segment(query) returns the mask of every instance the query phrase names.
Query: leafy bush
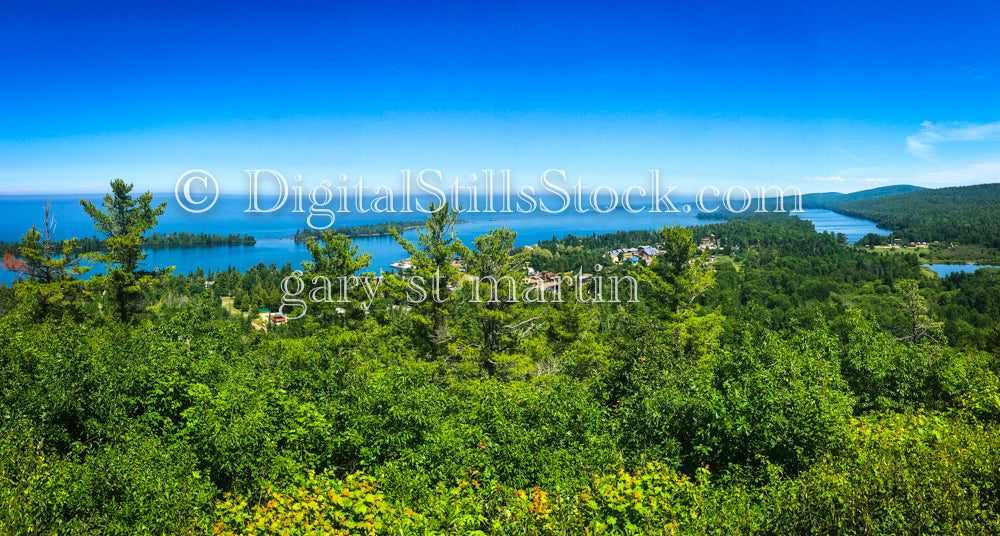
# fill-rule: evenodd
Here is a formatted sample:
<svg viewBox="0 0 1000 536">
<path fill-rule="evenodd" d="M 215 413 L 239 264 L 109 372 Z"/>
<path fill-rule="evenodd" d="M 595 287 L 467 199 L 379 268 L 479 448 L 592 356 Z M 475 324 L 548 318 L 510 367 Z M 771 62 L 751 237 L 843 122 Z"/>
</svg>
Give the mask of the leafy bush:
<svg viewBox="0 0 1000 536">
<path fill-rule="evenodd" d="M 341 480 L 325 473 L 318 476 L 311 472 L 302 484 L 281 492 L 269 486 L 262 495 L 259 504 L 249 505 L 245 497 L 228 495 L 217 503 L 212 518 L 213 533 L 224 535 L 244 534 L 249 535 L 339 535 L 360 534 L 371 535 L 387 533 L 390 523 L 402 528 L 412 525 L 412 518 L 420 519 L 410 511 L 395 516 L 396 511 L 388 506 L 371 478 L 361 474 L 352 474 Z"/>
</svg>

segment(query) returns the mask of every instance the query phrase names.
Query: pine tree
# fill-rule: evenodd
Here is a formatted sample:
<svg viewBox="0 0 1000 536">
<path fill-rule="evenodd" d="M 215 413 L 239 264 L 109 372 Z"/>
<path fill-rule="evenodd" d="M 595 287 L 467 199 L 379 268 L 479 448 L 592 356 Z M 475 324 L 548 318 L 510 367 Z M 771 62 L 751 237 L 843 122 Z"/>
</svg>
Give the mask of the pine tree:
<svg viewBox="0 0 1000 536">
<path fill-rule="evenodd" d="M 354 245 L 348 236 L 333 230 L 326 230 L 321 233 L 319 239 L 312 237 L 307 239 L 306 246 L 313 260 L 302 263 L 306 279 L 311 280 L 317 277 L 325 278 L 329 285 L 329 296 L 322 296 L 320 303 L 309 303 L 310 310 L 319 309 L 324 317 L 345 319 L 360 316 L 363 311 L 362 303 L 368 298 L 360 291 L 361 281 L 352 278 L 357 272 L 368 267 L 371 261 L 371 253 L 358 254 L 358 246 Z"/>
<path fill-rule="evenodd" d="M 505 359 L 501 354 L 515 352 L 526 337 L 541 327 L 540 318 L 529 315 L 521 297 L 529 252 L 526 250 L 513 254 L 516 233 L 507 228 L 493 229 L 487 234 L 474 239 L 474 249 L 468 257 L 468 272 L 476 278 L 469 283 L 470 302 L 474 306 L 481 336 L 479 343 L 485 368 L 492 376 Z"/>
<path fill-rule="evenodd" d="M 80 265 L 81 260 L 77 252 L 77 242 L 75 238 L 58 242 L 53 239 L 56 225 L 51 213 L 51 202 L 44 203 L 44 225 L 41 231 L 34 225 L 21 237 L 20 258 L 6 252 L 2 261 L 3 269 L 25 276 L 30 279 L 19 285 L 16 294 L 18 303 L 30 308 L 36 318 L 69 316 L 75 318 L 81 317 L 80 302 L 83 298 L 82 286 L 76 278 L 90 269 Z"/>
<path fill-rule="evenodd" d="M 426 221 L 426 226 L 419 232 L 417 246 L 403 238 L 399 230 L 390 226 L 390 233 L 411 257 L 412 272 L 403 279 L 386 278 L 386 285 L 395 297 L 412 308 L 418 339 L 425 344 L 434 356 L 444 355 L 452 335 L 450 331 L 450 317 L 457 307 L 458 299 L 455 291 L 459 288 L 461 273 L 454 263 L 468 255 L 468 250 L 457 237 L 455 226 L 460 208 L 456 212 L 447 202 L 436 207 L 432 202 L 429 207 L 431 213 Z"/>
<path fill-rule="evenodd" d="M 709 268 L 707 252 L 698 253 L 691 230 L 678 226 L 664 226 L 659 232 L 662 245 L 662 254 L 654 257 L 650 267 L 642 266 L 639 279 L 648 289 L 645 301 L 656 319 L 664 324 L 674 343 L 685 350 L 701 352 L 716 346 L 722 330 L 721 323 L 724 317 L 717 309 L 707 314 L 700 314 L 696 301 L 715 283 L 714 272 Z"/>
<path fill-rule="evenodd" d="M 44 203 L 44 227 L 40 232 L 34 224 L 21 238 L 20 259 L 8 253 L 4 255 L 3 263 L 4 269 L 24 275 L 41 283 L 50 283 L 65 278 L 71 278 L 86 272 L 90 267 L 80 267 L 80 259 L 77 253 L 76 238 L 59 242 L 54 241 L 55 222 L 51 214 L 51 202 Z"/>
<path fill-rule="evenodd" d="M 904 316 L 906 320 L 905 333 L 901 340 L 917 343 L 924 339 L 936 340 L 941 338 L 943 331 L 943 322 L 936 321 L 932 318 L 925 298 L 919 294 L 919 284 L 914 280 L 901 280 L 896 282 L 896 290 L 902 300 Z"/>
<path fill-rule="evenodd" d="M 245 292 L 242 287 L 236 286 L 235 290 L 234 290 L 232 295 L 233 301 L 233 307 L 240 311 L 247 311 L 247 296 Z"/>
<path fill-rule="evenodd" d="M 143 235 L 156 226 L 158 217 L 164 213 L 166 202 L 161 203 L 155 209 L 151 206 L 152 194 L 148 192 L 134 199 L 130 193 L 133 187 L 119 178 L 111 182 L 112 193 L 104 196 L 102 205 L 103 209 L 84 199 L 80 200 L 81 205 L 94 222 L 94 227 L 103 234 L 107 252 L 89 252 L 88 257 L 107 266 L 107 274 L 94 279 L 108 292 L 114 315 L 121 321 L 132 322 L 140 309 L 143 291 L 154 285 L 162 275 L 170 272 L 173 268 L 154 273 L 138 270 L 139 264 L 146 256 L 142 251 Z"/>
</svg>

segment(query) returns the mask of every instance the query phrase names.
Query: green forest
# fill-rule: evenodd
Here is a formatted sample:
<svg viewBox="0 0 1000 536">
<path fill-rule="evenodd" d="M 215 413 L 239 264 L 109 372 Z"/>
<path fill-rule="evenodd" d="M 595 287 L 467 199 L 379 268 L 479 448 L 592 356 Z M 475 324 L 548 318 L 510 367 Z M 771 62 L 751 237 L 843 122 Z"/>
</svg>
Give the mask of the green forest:
<svg viewBox="0 0 1000 536">
<path fill-rule="evenodd" d="M 734 211 L 718 210 L 711 212 L 699 212 L 698 219 L 725 221 L 753 217 L 755 212 L 777 212 L 780 207 L 786 213 L 798 208 L 807 209 L 825 209 L 839 212 L 839 206 L 854 201 L 862 201 L 926 190 L 925 188 L 909 185 L 893 185 L 863 190 L 847 194 L 835 192 L 814 193 L 784 196 L 785 192 L 791 194 L 789 190 L 784 191 L 779 207 L 778 197 L 768 195 L 779 192 L 773 188 L 765 192 L 762 200 L 760 191 L 754 192 L 746 191 L 743 196 L 750 194 L 749 201 L 742 197 L 738 190 L 732 193 L 731 205 Z"/>
<path fill-rule="evenodd" d="M 374 224 L 347 226 L 341 226 L 336 229 L 336 233 L 352 237 L 385 236 L 390 236 L 390 227 L 397 227 L 402 230 L 405 229 L 424 227 L 425 222 L 421 220 L 419 221 L 387 222 Z M 306 228 L 296 232 L 292 239 L 298 242 L 304 242 L 310 239 L 316 239 L 322 237 L 323 231 L 311 228 Z"/>
<path fill-rule="evenodd" d="M 44 216 L 4 258 L 4 268 L 22 275 L 14 285 L 0 287 L 0 531 L 9 534 L 575 534 L 996 534 L 1000 528 L 1000 269 L 986 268 L 942 278 L 926 272 L 917 253 L 879 254 L 790 215 L 766 214 L 698 226 L 554 238 L 532 247 L 514 248 L 515 231 L 500 227 L 465 245 L 455 235 L 459 207 L 446 206 L 430 215 L 412 243 L 393 225 L 386 229 L 409 254 L 414 268 L 406 276 L 383 274 L 371 301 L 363 276 L 378 276 L 349 236 L 330 230 L 307 238 L 311 259 L 300 266 L 259 265 L 246 271 L 178 273 L 137 269 L 165 207 L 117 179 L 102 204 L 81 202 L 108 248 L 83 252 L 77 240 L 50 241 Z M 258 307 L 280 311 L 295 269 L 307 283 L 321 277 L 347 285 L 315 296 L 303 317 L 260 329 L 254 322 Z M 954 197 L 951 226 L 967 243 L 996 248 L 985 204 L 959 211 L 965 197 Z M 906 220 L 899 228 L 932 231 L 934 204 L 893 213 L 894 200 L 936 190 L 850 203 Z M 587 271 L 593 280 L 562 278 L 559 297 L 533 292 L 525 267 L 568 276 Z M 661 253 L 648 261 L 615 263 L 605 251 L 651 244 Z M 608 300 L 611 276 L 637 280 L 637 300 Z M 414 278 L 440 278 L 435 299 L 410 300 Z M 488 289 L 491 300 L 472 300 L 490 278 L 513 282 Z M 107 273 L 87 278 L 82 259 L 104 265 Z M 696 247 L 711 235 L 715 249 Z"/>
<path fill-rule="evenodd" d="M 969 186 L 929 189 L 906 185 L 887 186 L 847 194 L 835 193 L 804 194 L 801 198 L 801 207 L 807 209 L 826 209 L 852 217 L 874 221 L 878 227 L 893 231 L 886 235 L 868 234 L 857 243 L 867 247 L 894 245 L 912 248 L 917 244 L 925 244 L 918 254 L 923 261 L 942 264 L 1000 264 L 1000 187 L 1000 183 Z M 730 221 L 754 218 L 760 214 L 755 211 L 763 207 L 762 213 L 775 213 L 779 207 L 776 198 L 770 197 L 761 202 L 760 198 L 752 198 L 744 212 L 732 212 L 698 213 L 698 219 L 721 221 Z M 795 197 L 783 197 L 781 206 L 788 213 L 797 206 Z M 742 207 L 742 201 L 734 199 L 733 203 L 737 210 Z"/>
<path fill-rule="evenodd" d="M 148 236 L 143 236 L 142 247 L 146 249 L 153 249 L 167 247 L 197 247 L 254 245 L 256 241 L 253 236 L 237 233 L 226 235 L 202 233 L 172 232 L 165 234 L 153 232 Z M 75 252 L 84 253 L 108 250 L 108 247 L 104 240 L 98 237 L 76 239 Z M 0 241 L 0 254 L 9 253 L 16 256 L 25 245 L 24 241 L 12 242 Z"/>
<path fill-rule="evenodd" d="M 836 204 L 832 209 L 846 215 L 875 221 L 879 227 L 894 230 L 889 239 L 899 238 L 905 242 L 914 241 L 937 241 L 979 245 L 995 249 L 1000 247 L 1000 184 L 972 185 L 919 191 L 903 194 Z"/>
</svg>

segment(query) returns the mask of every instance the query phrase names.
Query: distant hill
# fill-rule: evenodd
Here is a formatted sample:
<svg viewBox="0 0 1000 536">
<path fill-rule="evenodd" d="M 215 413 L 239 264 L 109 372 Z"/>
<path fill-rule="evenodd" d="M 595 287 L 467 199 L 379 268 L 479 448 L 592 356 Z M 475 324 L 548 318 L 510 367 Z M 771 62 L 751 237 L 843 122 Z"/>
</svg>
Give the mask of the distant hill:
<svg viewBox="0 0 1000 536">
<path fill-rule="evenodd" d="M 834 207 L 850 202 L 897 195 L 926 190 L 926 188 L 910 185 L 894 185 L 864 190 L 847 194 L 833 192 L 804 194 L 802 198 L 802 208 L 809 209 L 826 209 L 841 212 Z M 754 212 L 759 206 L 759 198 L 754 198 L 748 211 L 741 213 L 731 213 L 724 211 L 720 211 L 710 214 L 702 213 L 698 215 L 698 219 L 717 220 L 743 219 L 754 216 Z M 765 207 L 768 212 L 773 212 L 777 209 L 776 197 L 765 198 Z M 795 208 L 795 199 L 791 197 L 785 197 L 782 205 L 787 212 Z M 739 200 L 733 204 L 739 205 Z"/>
<path fill-rule="evenodd" d="M 847 194 L 833 192 L 809 194 L 802 195 L 803 208 L 814 208 L 831 209 L 833 206 L 849 202 L 903 194 L 914 192 L 927 190 L 926 188 L 910 185 L 894 185 L 859 191 Z M 786 198 L 786 207 L 788 206 L 789 198 Z"/>
<path fill-rule="evenodd" d="M 986 246 L 994 248 L 1000 247 L 1000 184 L 991 184 L 923 190 L 895 195 L 836 203 L 827 206 L 832 210 L 849 216 L 872 220 L 881 228 L 894 230 L 892 237 L 908 241 L 952 241 L 958 243 Z"/>
</svg>

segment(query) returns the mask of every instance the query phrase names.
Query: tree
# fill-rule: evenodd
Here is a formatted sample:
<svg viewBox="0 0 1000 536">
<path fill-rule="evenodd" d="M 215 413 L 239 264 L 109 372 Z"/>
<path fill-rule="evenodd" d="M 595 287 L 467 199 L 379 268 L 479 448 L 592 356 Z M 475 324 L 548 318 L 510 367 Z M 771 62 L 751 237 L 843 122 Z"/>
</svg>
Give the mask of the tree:
<svg viewBox="0 0 1000 536">
<path fill-rule="evenodd" d="M 896 283 L 896 290 L 902 300 L 904 314 L 906 323 L 905 328 L 905 333 L 901 339 L 913 343 L 917 343 L 926 338 L 934 340 L 939 339 L 943 332 L 943 322 L 935 321 L 930 317 L 926 299 L 918 293 L 918 283 L 914 280 L 901 280 Z"/>
<path fill-rule="evenodd" d="M 654 258 L 650 267 L 640 267 L 640 282 L 646 284 L 649 290 L 647 296 L 653 302 L 645 305 L 652 309 L 655 316 L 665 323 L 676 344 L 689 350 L 700 352 L 717 344 L 717 338 L 722 332 L 721 324 L 725 317 L 717 310 L 700 316 L 696 302 L 715 282 L 714 272 L 709 268 L 707 253 L 698 254 L 691 230 L 678 226 L 665 226 L 659 232 L 662 245 L 662 253 Z"/>
<path fill-rule="evenodd" d="M 51 203 L 47 201 L 44 205 L 44 225 L 41 231 L 34 225 L 21 237 L 20 258 L 16 257 L 8 252 L 4 256 L 2 263 L 3 269 L 28 277 L 29 281 L 22 283 L 16 291 L 17 301 L 33 310 L 33 316 L 40 318 L 51 316 L 62 316 L 68 314 L 73 317 L 80 316 L 79 302 L 82 298 L 82 288 L 76 277 L 88 271 L 89 267 L 80 266 L 81 259 L 77 253 L 77 242 L 75 238 L 58 242 L 53 240 L 56 225 L 51 213 Z"/>
<path fill-rule="evenodd" d="M 474 306 L 480 334 L 479 345 L 487 372 L 494 375 L 501 362 L 499 354 L 515 351 L 526 337 L 541 327 L 537 317 L 531 317 L 520 299 L 529 251 L 513 252 L 516 233 L 507 228 L 493 229 L 487 234 L 474 239 L 475 248 L 468 257 L 467 271 L 476 278 L 469 282 L 471 301 Z"/>
<path fill-rule="evenodd" d="M 330 311 L 329 307 L 323 307 L 324 303 L 334 303 L 336 307 L 344 311 L 345 315 L 330 315 L 343 317 L 356 313 L 363 308 L 357 306 L 360 301 L 364 301 L 358 294 L 360 281 L 353 276 L 358 272 L 368 267 L 372 257 L 370 253 L 358 254 L 358 246 L 354 245 L 349 237 L 331 229 L 322 232 L 318 241 L 314 236 L 307 239 L 306 245 L 313 259 L 302 263 L 306 278 L 311 278 L 314 284 L 318 283 L 329 286 L 326 290 L 322 301 L 311 305 L 320 307 L 322 311 Z"/>
<path fill-rule="evenodd" d="M 458 212 L 447 202 L 442 205 L 430 204 L 429 209 L 431 213 L 426 222 L 426 227 L 419 232 L 417 246 L 405 239 L 396 227 L 390 227 L 391 236 L 411 255 L 412 272 L 403 279 L 386 278 L 387 287 L 397 299 L 411 306 L 418 339 L 425 343 L 433 355 L 438 356 L 443 354 L 447 344 L 452 338 L 449 328 L 449 317 L 455 310 L 458 301 L 455 291 L 459 287 L 460 271 L 455 264 L 468 254 L 468 250 L 457 237 L 456 225 Z"/>
<path fill-rule="evenodd" d="M 683 310 L 688 309 L 714 282 L 714 273 L 708 268 L 707 253 L 698 254 L 691 230 L 678 226 L 666 226 L 659 231 L 662 244 L 661 254 L 656 256 L 649 267 L 641 267 L 640 279 L 649 286 L 652 295 L 657 299 L 657 303 L 665 305 L 664 316 L 668 318 L 681 314 Z"/>
<path fill-rule="evenodd" d="M 134 186 L 116 178 L 111 183 L 112 193 L 104 196 L 102 205 L 103 209 L 84 199 L 80 200 L 81 205 L 94 222 L 94 227 L 103 234 L 107 251 L 86 254 L 93 260 L 104 263 L 108 274 L 95 279 L 108 293 L 114 313 L 121 321 L 129 322 L 133 320 L 141 305 L 142 292 L 155 284 L 157 278 L 170 272 L 173 268 L 155 273 L 138 270 L 138 264 L 147 256 L 142 253 L 143 235 L 156 226 L 158 217 L 165 211 L 166 202 L 160 203 L 155 209 L 151 205 L 153 195 L 147 192 L 135 199 L 130 193 Z"/>
<path fill-rule="evenodd" d="M 248 306 L 246 293 L 241 286 L 237 286 L 233 292 L 232 296 L 233 300 L 233 306 L 236 310 L 243 311 L 247 311 Z"/>
<path fill-rule="evenodd" d="M 15 257 L 9 253 L 5 254 L 3 261 L 4 269 L 21 274 L 42 283 L 49 283 L 85 273 L 90 267 L 80 267 L 80 259 L 76 252 L 76 238 L 59 242 L 54 241 L 55 222 L 51 215 L 51 202 L 46 201 L 44 205 L 44 227 L 40 232 L 34 224 L 21 238 L 20 258 Z"/>
</svg>

